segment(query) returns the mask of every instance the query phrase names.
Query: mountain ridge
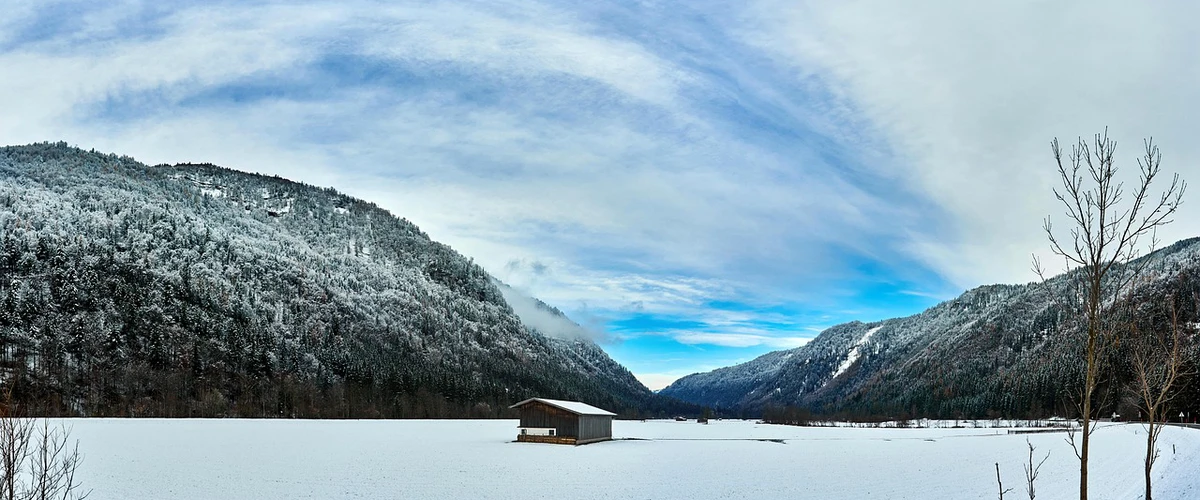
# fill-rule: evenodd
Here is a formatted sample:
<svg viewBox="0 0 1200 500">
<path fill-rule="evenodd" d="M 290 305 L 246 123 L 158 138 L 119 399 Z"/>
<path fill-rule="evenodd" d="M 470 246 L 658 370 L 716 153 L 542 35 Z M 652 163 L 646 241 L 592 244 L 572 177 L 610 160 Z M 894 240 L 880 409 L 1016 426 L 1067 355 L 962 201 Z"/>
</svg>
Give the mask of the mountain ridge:
<svg viewBox="0 0 1200 500">
<path fill-rule="evenodd" d="M 673 412 L 691 407 L 653 394 L 588 338 L 557 337 L 529 326 L 514 312 L 494 278 L 472 261 L 374 204 L 326 188 L 204 164 L 144 165 L 129 157 L 85 151 L 59 142 L 0 148 L 0 277 L 0 339 L 7 348 L 0 355 L 0 377 L 13 383 L 18 400 L 41 414 L 77 415 L 194 416 L 421 417 L 508 415 L 507 404 L 532 396 L 580 399 L 632 416 Z"/>
<path fill-rule="evenodd" d="M 1071 337 L 1078 334 L 1077 315 L 1055 298 L 1067 293 L 1069 275 L 1060 275 L 1042 283 L 981 285 L 914 315 L 868 323 L 855 321 L 830 327 L 804 346 L 766 354 L 745 363 L 682 377 L 659 393 L 702 405 L 753 414 L 774 406 L 797 406 L 822 413 L 851 416 L 890 415 L 943 417 L 1036 416 L 1071 414 L 1070 394 L 1078 380 L 1079 367 L 1073 356 Z M 1119 302 L 1128 300 L 1145 309 L 1147 319 L 1161 329 L 1166 317 L 1162 297 L 1200 297 L 1200 238 L 1188 238 L 1140 258 L 1154 279 L 1140 285 L 1130 297 L 1113 299 Z M 1110 376 L 1113 396 L 1106 410 L 1136 414 L 1135 405 L 1126 398 L 1130 375 L 1120 359 L 1120 352 L 1115 352 Z M 1197 306 L 1182 307 L 1183 322 L 1195 323 Z M 1192 353 L 1192 364 L 1200 360 L 1200 354 Z M 1191 382 L 1188 391 L 1196 392 L 1196 384 Z"/>
</svg>

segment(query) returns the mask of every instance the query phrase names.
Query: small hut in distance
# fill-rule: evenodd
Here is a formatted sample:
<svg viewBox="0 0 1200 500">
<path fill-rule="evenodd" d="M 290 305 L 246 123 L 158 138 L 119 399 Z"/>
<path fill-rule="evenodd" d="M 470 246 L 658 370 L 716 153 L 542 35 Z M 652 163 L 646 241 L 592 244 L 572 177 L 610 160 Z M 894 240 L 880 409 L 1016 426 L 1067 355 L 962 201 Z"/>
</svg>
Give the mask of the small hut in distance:
<svg viewBox="0 0 1200 500">
<path fill-rule="evenodd" d="M 510 406 L 520 410 L 520 421 L 517 441 L 579 445 L 612 439 L 612 417 L 617 414 L 580 402 L 566 401 L 538 398 L 530 398 Z"/>
</svg>

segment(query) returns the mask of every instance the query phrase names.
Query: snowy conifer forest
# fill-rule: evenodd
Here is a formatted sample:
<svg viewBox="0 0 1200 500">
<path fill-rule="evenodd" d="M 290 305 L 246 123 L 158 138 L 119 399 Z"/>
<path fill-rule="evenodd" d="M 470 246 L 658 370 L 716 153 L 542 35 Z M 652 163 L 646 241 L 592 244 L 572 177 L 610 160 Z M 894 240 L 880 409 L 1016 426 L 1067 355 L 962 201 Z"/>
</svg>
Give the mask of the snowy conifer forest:
<svg viewBox="0 0 1200 500">
<path fill-rule="evenodd" d="M 804 413 L 849 418 L 889 417 L 894 418 L 1039 418 L 1051 416 L 1075 416 L 1083 367 L 1080 356 L 1083 317 L 1070 298 L 1078 294 L 1079 276 L 1076 272 L 1029 284 L 981 286 L 913 316 L 870 323 L 852 322 L 831 327 L 803 347 L 773 352 L 739 365 L 684 377 L 659 393 L 737 414 L 781 413 L 787 406 Z M 1105 298 L 1105 308 L 1126 325 L 1119 326 L 1127 339 L 1136 330 L 1151 332 L 1172 329 L 1170 311 L 1174 305 L 1189 348 L 1185 356 L 1190 376 L 1180 381 L 1176 405 L 1186 414 L 1200 414 L 1200 339 L 1195 330 L 1200 305 L 1200 238 L 1179 241 L 1117 269 L 1109 279 L 1116 280 L 1136 275 L 1141 278 L 1127 295 Z M 1124 345 L 1119 340 L 1108 353 L 1102 382 L 1102 416 L 1117 413 L 1133 420 L 1140 414 L 1127 341 Z"/>
<path fill-rule="evenodd" d="M 127 157 L 84 151 L 59 142 L 0 148 L 0 374 L 18 402 L 32 414 L 73 416 L 260 417 L 494 417 L 510 414 L 507 405 L 533 395 L 586 400 L 629 416 L 665 415 L 695 408 L 650 392 L 556 310 L 527 297 L 568 327 L 536 329 L 525 324 L 504 297 L 515 295 L 468 258 L 431 239 L 411 223 L 368 203 L 323 188 L 206 165 L 147 166 Z"/>
<path fill-rule="evenodd" d="M 685 377 L 654 395 L 558 310 L 502 284 L 473 262 L 375 205 L 327 189 L 205 165 L 146 166 L 130 158 L 85 151 L 58 142 L 0 149 L 0 370 L 18 402 L 36 414 L 80 416 L 404 417 L 492 417 L 509 415 L 506 405 L 533 395 L 586 400 L 630 416 L 663 416 L 711 407 L 726 415 L 756 416 L 790 407 L 833 417 L 1029 418 L 1073 414 L 1072 397 L 1080 378 L 1078 313 L 1060 299 L 1072 293 L 1073 276 L 1058 276 L 1043 283 L 981 286 L 914 316 L 871 323 L 853 322 L 829 328 L 804 347 L 770 353 L 743 364 Z M 1110 309 L 1128 311 L 1145 329 L 1166 328 L 1169 296 L 1193 338 L 1200 292 L 1200 241 L 1180 241 L 1137 261 L 1146 279 L 1127 296 L 1109 298 Z M 1104 379 L 1104 413 L 1137 414 L 1127 352 L 1112 350 Z M 1200 402 L 1195 341 L 1180 402 Z M 532 313 L 552 321 L 529 321 Z"/>
</svg>

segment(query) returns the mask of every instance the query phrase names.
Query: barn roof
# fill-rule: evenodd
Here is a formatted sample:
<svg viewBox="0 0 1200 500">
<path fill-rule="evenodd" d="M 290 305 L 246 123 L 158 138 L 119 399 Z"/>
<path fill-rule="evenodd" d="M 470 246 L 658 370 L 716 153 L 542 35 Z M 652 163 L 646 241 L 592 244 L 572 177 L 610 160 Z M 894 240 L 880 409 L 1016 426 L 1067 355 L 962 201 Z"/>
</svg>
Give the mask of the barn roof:
<svg viewBox="0 0 1200 500">
<path fill-rule="evenodd" d="M 566 411 L 580 415 L 591 415 L 616 416 L 616 414 L 581 402 L 556 400 L 540 398 L 530 398 L 513 405 L 509 408 L 517 408 L 532 402 L 539 402 L 562 409 Z"/>
</svg>

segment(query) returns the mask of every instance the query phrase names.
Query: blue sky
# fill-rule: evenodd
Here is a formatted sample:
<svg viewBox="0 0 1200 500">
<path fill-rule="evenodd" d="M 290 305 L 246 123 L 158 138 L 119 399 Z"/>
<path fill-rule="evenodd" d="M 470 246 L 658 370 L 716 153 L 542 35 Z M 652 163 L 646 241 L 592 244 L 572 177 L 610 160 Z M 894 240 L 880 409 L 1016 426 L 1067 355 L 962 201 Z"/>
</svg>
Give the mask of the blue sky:
<svg viewBox="0 0 1200 500">
<path fill-rule="evenodd" d="M 505 281 L 556 306 L 594 332 L 613 356 L 655 389 L 681 375 L 747 360 L 768 351 L 800 345 L 834 323 L 909 315 L 982 283 L 1030 281 L 1029 255 L 1046 251 L 1040 220 L 1054 212 L 1049 140 L 1088 135 L 1108 126 L 1131 162 L 1143 137 L 1153 135 L 1163 148 L 1167 170 L 1200 173 L 1200 147 L 1189 132 L 1200 129 L 1195 7 L 1186 2 L 970 2 L 847 2 L 561 1 L 72 2 L 0 0 L 0 144 L 58 140 L 156 162 L 202 161 L 328 186 L 378 203 L 480 263 Z M 1200 210 L 1191 204 L 1161 238 L 1171 240 L 1198 234 Z"/>
</svg>

